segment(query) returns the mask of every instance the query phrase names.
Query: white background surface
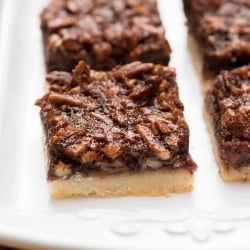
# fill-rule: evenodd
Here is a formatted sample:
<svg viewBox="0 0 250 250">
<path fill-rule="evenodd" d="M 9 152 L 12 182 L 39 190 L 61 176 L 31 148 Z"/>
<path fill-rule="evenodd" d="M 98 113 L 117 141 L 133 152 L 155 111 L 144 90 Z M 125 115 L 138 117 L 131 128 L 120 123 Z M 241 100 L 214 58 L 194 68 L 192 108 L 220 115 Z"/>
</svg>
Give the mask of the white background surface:
<svg viewBox="0 0 250 250">
<path fill-rule="evenodd" d="M 160 249 L 188 248 L 199 249 L 204 248 L 232 248 L 249 247 L 248 238 L 250 227 L 250 209 L 249 184 L 228 184 L 221 181 L 218 175 L 218 170 L 211 151 L 210 142 L 202 116 L 202 98 L 199 80 L 194 68 L 187 45 L 185 21 L 180 0 L 160 0 L 159 5 L 162 17 L 167 31 L 167 35 L 173 51 L 170 65 L 177 68 L 178 80 L 181 99 L 185 106 L 185 116 L 190 128 L 190 151 L 198 166 L 193 193 L 174 195 L 170 197 L 146 198 L 138 198 L 132 197 L 109 199 L 81 198 L 62 201 L 54 201 L 50 199 L 46 183 L 45 162 L 42 141 L 42 132 L 39 115 L 39 108 L 34 106 L 35 100 L 44 94 L 44 69 L 41 38 L 38 14 L 47 1 L 39 0 L 7 0 L 1 14 L 0 57 L 0 190 L 0 242 L 14 246 L 36 249 L 54 248 L 69 249 Z"/>
</svg>

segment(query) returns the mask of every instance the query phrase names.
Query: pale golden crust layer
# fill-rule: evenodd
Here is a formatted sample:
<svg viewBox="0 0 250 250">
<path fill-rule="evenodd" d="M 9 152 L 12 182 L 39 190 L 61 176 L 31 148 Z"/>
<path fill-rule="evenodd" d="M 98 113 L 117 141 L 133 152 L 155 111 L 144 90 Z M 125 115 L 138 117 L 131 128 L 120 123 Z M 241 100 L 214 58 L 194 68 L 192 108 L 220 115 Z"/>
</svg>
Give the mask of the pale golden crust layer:
<svg viewBox="0 0 250 250">
<path fill-rule="evenodd" d="M 117 175 L 112 175 L 104 177 L 97 176 L 91 177 L 76 176 L 66 180 L 55 180 L 49 182 L 51 195 L 54 198 L 67 198 L 75 196 L 84 196 L 107 197 L 112 197 L 132 195 L 137 196 L 166 196 L 172 193 L 179 193 L 188 192 L 193 189 L 193 173 L 186 169 L 180 168 L 182 169 L 161 169 L 154 171 L 146 171 L 138 173 L 124 173 Z"/>
</svg>

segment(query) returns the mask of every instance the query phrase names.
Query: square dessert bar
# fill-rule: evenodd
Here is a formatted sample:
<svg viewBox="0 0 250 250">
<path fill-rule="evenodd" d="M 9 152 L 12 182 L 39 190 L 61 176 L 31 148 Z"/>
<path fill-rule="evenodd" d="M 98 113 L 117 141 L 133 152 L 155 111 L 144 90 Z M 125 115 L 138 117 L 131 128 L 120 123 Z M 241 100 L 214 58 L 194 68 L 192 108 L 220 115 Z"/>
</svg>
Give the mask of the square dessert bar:
<svg viewBox="0 0 250 250">
<path fill-rule="evenodd" d="M 184 0 L 184 8 L 188 21 L 189 32 L 196 38 L 203 58 L 203 72 L 208 75 L 210 74 L 214 75 L 220 72 L 220 70 L 231 69 L 241 66 L 246 65 L 250 62 L 250 1 L 248 0 Z"/>
<path fill-rule="evenodd" d="M 80 60 L 86 61 L 94 70 L 108 70 L 119 64 L 124 64 L 138 60 L 145 62 L 150 62 L 167 65 L 169 60 L 171 49 L 165 37 L 164 31 L 157 8 L 156 0 L 117 0 L 113 1 L 97 0 L 93 1 L 89 0 L 52 0 L 50 4 L 45 8 L 41 14 L 41 27 L 43 38 L 47 71 L 58 70 L 71 71 Z"/>
<path fill-rule="evenodd" d="M 77 195 L 111 196 L 134 195 L 144 195 L 148 196 L 165 195 L 170 193 L 191 191 L 194 171 L 196 167 L 189 154 L 189 130 L 183 115 L 183 106 L 179 99 L 174 69 L 149 63 L 136 62 L 122 66 L 118 66 L 107 72 L 99 72 L 90 70 L 88 65 L 81 61 L 71 73 L 54 71 L 47 75 L 47 80 L 50 86 L 50 92 L 36 102 L 41 108 L 40 113 L 46 135 L 46 144 L 48 159 L 48 179 L 53 197 L 60 198 L 69 197 Z"/>
<path fill-rule="evenodd" d="M 225 181 L 241 181 L 250 180 L 250 66 L 245 66 L 229 71 L 224 71 L 217 77 L 214 85 L 207 94 L 205 100 L 206 114 L 208 123 L 212 136 L 214 152 L 219 166 L 221 178 Z"/>
</svg>

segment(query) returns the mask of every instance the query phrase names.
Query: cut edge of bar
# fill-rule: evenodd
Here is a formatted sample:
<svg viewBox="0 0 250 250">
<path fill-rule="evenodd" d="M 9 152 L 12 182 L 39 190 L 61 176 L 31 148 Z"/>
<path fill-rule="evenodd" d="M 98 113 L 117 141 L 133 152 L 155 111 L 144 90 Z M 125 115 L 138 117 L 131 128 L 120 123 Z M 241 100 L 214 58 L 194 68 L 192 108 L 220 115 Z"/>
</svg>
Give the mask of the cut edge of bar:
<svg viewBox="0 0 250 250">
<path fill-rule="evenodd" d="M 209 133 L 212 146 L 213 153 L 217 164 L 219 168 L 219 173 L 222 180 L 226 182 L 239 182 L 250 181 L 250 165 L 245 166 L 237 168 L 234 167 L 224 163 L 220 156 L 219 151 L 218 143 L 217 142 L 214 133 L 214 129 L 213 129 L 211 117 L 209 116 L 204 103 L 203 111 L 205 122 Z"/>
</svg>

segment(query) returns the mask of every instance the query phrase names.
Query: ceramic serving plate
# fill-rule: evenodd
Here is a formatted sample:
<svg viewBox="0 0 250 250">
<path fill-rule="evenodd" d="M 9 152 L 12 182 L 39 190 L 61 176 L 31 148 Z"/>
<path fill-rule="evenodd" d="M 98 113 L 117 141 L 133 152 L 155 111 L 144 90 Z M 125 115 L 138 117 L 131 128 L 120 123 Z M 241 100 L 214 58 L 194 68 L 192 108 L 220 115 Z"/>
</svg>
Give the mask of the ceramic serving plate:
<svg viewBox="0 0 250 250">
<path fill-rule="evenodd" d="M 161 249 L 190 248 L 194 249 L 209 248 L 232 248 L 249 247 L 250 213 L 250 187 L 249 183 L 237 184 L 231 184 L 223 183 L 218 175 L 218 170 L 211 149 L 210 139 L 205 126 L 202 114 L 202 108 L 203 98 L 201 92 L 201 85 L 187 46 L 187 36 L 181 0 L 159 0 L 159 6 L 162 17 L 173 52 L 170 65 L 177 68 L 178 80 L 181 99 L 185 106 L 185 116 L 190 128 L 190 151 L 199 168 L 195 177 L 194 191 L 192 193 L 153 198 L 141 197 L 142 198 L 130 197 L 110 199 L 90 198 L 83 198 L 55 201 L 49 197 L 46 181 L 45 162 L 43 151 L 42 132 L 39 115 L 39 109 L 33 105 L 35 100 L 44 94 L 44 77 L 45 73 L 38 14 L 47 2 L 43 0 L 4 0 L 0 16 L 0 143 L 0 244 L 4 244 L 29 249 L 105 249 L 109 250 L 118 249 Z"/>
</svg>

